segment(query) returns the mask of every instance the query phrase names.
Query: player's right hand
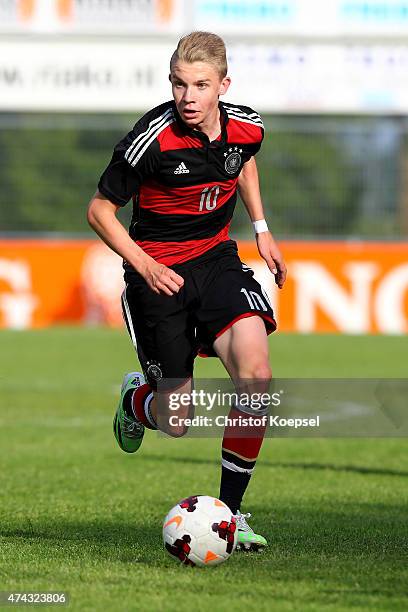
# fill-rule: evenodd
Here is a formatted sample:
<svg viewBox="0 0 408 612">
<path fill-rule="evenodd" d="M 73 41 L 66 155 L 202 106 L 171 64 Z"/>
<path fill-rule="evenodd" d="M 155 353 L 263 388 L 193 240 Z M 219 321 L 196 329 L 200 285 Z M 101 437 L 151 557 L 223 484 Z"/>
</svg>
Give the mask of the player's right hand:
<svg viewBox="0 0 408 612">
<path fill-rule="evenodd" d="M 184 285 L 184 279 L 172 269 L 162 264 L 160 264 L 151 258 L 145 265 L 144 270 L 139 273 L 141 273 L 149 287 L 157 294 L 163 294 L 171 296 L 179 292 L 180 288 Z"/>
</svg>

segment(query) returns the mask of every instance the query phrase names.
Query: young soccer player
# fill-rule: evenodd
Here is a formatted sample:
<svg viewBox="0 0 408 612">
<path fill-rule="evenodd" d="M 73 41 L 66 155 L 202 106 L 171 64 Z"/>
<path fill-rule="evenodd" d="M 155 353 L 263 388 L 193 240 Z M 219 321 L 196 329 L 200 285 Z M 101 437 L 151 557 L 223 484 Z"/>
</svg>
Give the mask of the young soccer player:
<svg viewBox="0 0 408 612">
<path fill-rule="evenodd" d="M 192 388 L 193 365 L 197 354 L 219 357 L 237 387 L 253 382 L 253 389 L 267 389 L 271 378 L 267 337 L 276 327 L 269 301 L 250 269 L 239 261 L 236 244 L 228 235 L 238 189 L 254 227 L 258 249 L 281 289 L 287 276 L 283 258 L 265 222 L 254 156 L 261 146 L 265 129 L 260 116 L 249 107 L 222 102 L 218 99 L 229 89 L 225 44 L 216 34 L 195 31 L 180 40 L 170 62 L 170 79 L 174 99 L 147 112 L 115 147 L 112 159 L 100 178 L 98 189 L 89 206 L 88 221 L 104 242 L 124 259 L 126 289 L 122 297 L 124 317 L 144 373 L 132 372 L 124 377 L 119 405 L 114 420 L 114 433 L 121 450 L 132 453 L 140 447 L 145 429 L 163 429 L 172 436 L 184 435 L 186 428 L 164 425 L 169 394 L 176 386 L 179 393 Z M 226 426 L 223 439 L 220 497 L 237 517 L 239 540 L 242 546 L 255 549 L 267 545 L 266 539 L 252 530 L 240 510 L 241 502 L 255 465 L 265 431 L 262 427 L 252 428 L 244 438 L 232 427 Z M 119 208 L 131 199 L 134 204 L 129 234 L 115 216 Z M 247 409 L 239 404 L 231 410 L 231 416 L 243 415 Z"/>
</svg>

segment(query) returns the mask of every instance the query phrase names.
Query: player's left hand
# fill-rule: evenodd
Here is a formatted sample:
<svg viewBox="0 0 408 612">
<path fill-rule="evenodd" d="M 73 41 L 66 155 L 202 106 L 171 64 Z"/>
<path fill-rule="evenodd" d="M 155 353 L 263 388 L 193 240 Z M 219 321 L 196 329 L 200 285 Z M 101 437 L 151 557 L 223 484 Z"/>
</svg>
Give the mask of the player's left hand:
<svg viewBox="0 0 408 612">
<path fill-rule="evenodd" d="M 261 256 L 266 262 L 269 269 L 275 277 L 275 282 L 281 290 L 285 282 L 287 274 L 287 270 L 281 253 L 270 231 L 257 234 L 256 238 L 258 250 Z"/>
</svg>

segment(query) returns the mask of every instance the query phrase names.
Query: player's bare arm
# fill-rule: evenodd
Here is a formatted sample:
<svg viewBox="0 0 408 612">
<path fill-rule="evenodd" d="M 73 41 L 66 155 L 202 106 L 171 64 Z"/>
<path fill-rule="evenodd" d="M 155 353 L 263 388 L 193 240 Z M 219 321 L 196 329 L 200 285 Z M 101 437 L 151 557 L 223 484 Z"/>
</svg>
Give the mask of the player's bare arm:
<svg viewBox="0 0 408 612">
<path fill-rule="evenodd" d="M 128 233 L 116 216 L 120 208 L 97 191 L 89 204 L 87 217 L 90 225 L 107 245 L 130 264 L 146 281 L 149 287 L 156 293 L 170 296 L 178 292 L 184 283 L 183 278 L 174 271 L 163 264 L 157 262 L 140 248 L 130 237 Z"/>
<path fill-rule="evenodd" d="M 258 173 L 255 158 L 253 157 L 245 163 L 241 171 L 238 181 L 239 192 L 250 217 L 252 222 L 265 218 L 260 191 Z M 270 231 L 257 233 L 256 236 L 258 250 L 261 256 L 266 262 L 270 270 L 275 276 L 275 281 L 279 288 L 282 288 L 286 279 L 286 267 L 281 253 Z"/>
</svg>

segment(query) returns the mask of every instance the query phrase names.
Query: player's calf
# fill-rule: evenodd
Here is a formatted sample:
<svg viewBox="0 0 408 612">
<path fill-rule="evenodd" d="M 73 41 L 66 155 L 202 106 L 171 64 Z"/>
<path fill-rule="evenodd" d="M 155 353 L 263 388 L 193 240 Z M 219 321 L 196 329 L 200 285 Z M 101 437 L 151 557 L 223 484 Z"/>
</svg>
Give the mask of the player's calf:
<svg viewBox="0 0 408 612">
<path fill-rule="evenodd" d="M 187 380 L 181 385 L 169 391 L 159 391 L 155 393 L 154 411 L 158 429 L 170 436 L 176 438 L 183 437 L 188 432 L 190 420 L 194 417 L 194 407 L 190 399 L 192 384 L 192 380 Z"/>
</svg>

